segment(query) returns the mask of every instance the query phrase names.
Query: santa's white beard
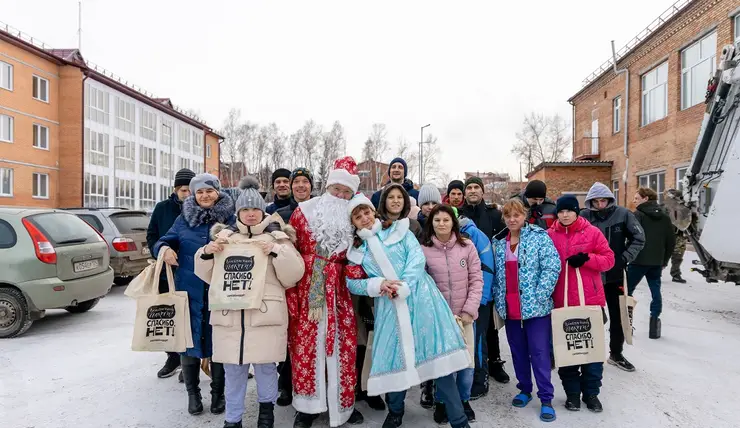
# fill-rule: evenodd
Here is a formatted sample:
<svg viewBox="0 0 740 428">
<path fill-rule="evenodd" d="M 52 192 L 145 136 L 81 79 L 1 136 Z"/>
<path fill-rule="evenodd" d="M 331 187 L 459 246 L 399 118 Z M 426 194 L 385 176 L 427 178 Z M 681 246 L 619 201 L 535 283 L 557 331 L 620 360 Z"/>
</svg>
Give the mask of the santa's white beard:
<svg viewBox="0 0 740 428">
<path fill-rule="evenodd" d="M 314 237 L 320 249 L 327 254 L 331 254 L 338 248 L 348 248 L 352 238 L 352 227 L 349 214 L 347 212 L 349 201 L 335 197 L 328 192 L 320 197 L 316 210 L 316 219 L 312 229 Z"/>
</svg>

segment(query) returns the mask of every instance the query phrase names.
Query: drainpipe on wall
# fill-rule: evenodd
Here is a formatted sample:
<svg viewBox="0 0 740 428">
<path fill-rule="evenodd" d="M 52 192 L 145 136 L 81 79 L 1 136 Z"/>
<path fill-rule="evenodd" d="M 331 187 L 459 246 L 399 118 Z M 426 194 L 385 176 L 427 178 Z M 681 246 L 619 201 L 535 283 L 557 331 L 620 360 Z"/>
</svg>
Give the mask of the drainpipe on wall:
<svg viewBox="0 0 740 428">
<path fill-rule="evenodd" d="M 569 105 L 570 103 L 572 107 L 572 154 L 571 158 L 575 160 L 576 149 L 575 144 L 576 146 L 576 113 L 575 104 L 573 101 L 569 101 Z M 520 172 L 520 182 L 521 180 L 521 170 Z"/>
<path fill-rule="evenodd" d="M 84 145 L 85 131 L 85 127 L 84 123 L 85 119 L 85 83 L 89 75 L 84 71 L 83 72 L 82 86 L 81 95 L 82 93 L 81 100 L 82 107 L 81 112 L 81 130 L 82 140 L 80 145 L 81 149 L 81 158 L 82 163 L 81 168 L 82 168 L 81 175 L 81 184 L 80 207 L 84 207 L 85 177 L 85 150 Z M 115 161 L 115 155 L 114 157 L 114 163 Z"/>
<path fill-rule="evenodd" d="M 612 40 L 611 45 L 613 60 L 613 67 L 616 75 L 625 73 L 625 85 L 624 122 L 623 120 L 624 128 L 624 144 L 625 168 L 622 179 L 623 179 L 623 186 L 622 193 L 624 193 L 624 206 L 627 207 L 627 191 L 629 164 L 628 139 L 629 125 L 628 119 L 629 117 L 629 72 L 628 68 L 618 69 L 617 66 L 617 61 L 614 40 Z"/>
</svg>

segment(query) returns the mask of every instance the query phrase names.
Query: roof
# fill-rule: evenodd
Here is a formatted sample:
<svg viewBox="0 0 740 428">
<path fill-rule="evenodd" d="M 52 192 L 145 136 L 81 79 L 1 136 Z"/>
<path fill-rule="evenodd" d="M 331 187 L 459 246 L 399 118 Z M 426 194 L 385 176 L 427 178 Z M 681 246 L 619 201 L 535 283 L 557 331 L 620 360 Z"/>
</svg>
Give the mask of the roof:
<svg viewBox="0 0 740 428">
<path fill-rule="evenodd" d="M 545 168 L 552 167 L 600 167 L 598 166 L 607 167 L 611 167 L 614 163 L 611 161 L 564 161 L 562 162 L 545 162 L 541 163 L 533 168 L 529 173 L 527 173 L 526 177 L 529 178 L 535 173 Z"/>
<path fill-rule="evenodd" d="M 207 133 L 212 134 L 221 139 L 225 138 L 211 128 L 201 119 L 184 111 L 174 105 L 169 98 L 159 98 L 97 65 L 84 59 L 79 49 L 55 49 L 38 40 L 31 37 L 7 24 L 0 22 L 0 39 L 57 64 L 74 66 L 80 68 L 87 76 L 92 78 L 178 119 L 202 130 Z"/>
<path fill-rule="evenodd" d="M 660 30 L 676 20 L 688 10 L 690 5 L 697 2 L 697 0 L 678 0 L 620 49 L 616 52 L 617 64 L 621 62 L 627 57 L 635 52 L 641 47 L 654 38 Z M 571 103 L 574 99 L 587 90 L 595 83 L 610 73 L 614 75 L 613 68 L 614 62 L 613 58 L 610 58 L 603 63 L 587 77 L 583 81 L 583 87 L 575 94 L 567 100 Z"/>
</svg>

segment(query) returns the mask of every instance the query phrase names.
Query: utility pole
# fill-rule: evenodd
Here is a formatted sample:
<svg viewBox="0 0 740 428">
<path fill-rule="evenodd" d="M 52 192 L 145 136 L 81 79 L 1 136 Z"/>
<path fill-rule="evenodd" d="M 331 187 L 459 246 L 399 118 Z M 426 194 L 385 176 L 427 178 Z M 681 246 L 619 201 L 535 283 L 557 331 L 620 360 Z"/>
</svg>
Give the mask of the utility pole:
<svg viewBox="0 0 740 428">
<path fill-rule="evenodd" d="M 423 166 L 423 146 L 424 142 L 423 135 L 424 128 L 431 126 L 428 124 L 421 127 L 421 137 L 419 147 L 419 185 L 423 185 L 423 173 L 424 175 Z"/>
<path fill-rule="evenodd" d="M 78 3 L 78 50 L 81 51 L 82 41 L 82 1 L 80 0 Z"/>
</svg>

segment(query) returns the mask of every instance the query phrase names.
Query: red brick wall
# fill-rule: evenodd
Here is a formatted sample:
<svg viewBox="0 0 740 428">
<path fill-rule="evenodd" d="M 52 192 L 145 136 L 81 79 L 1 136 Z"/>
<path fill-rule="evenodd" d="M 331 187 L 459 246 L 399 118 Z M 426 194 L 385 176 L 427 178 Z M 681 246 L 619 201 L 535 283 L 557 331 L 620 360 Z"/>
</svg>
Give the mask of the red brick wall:
<svg viewBox="0 0 740 428">
<path fill-rule="evenodd" d="M 59 190 L 59 207 L 81 207 L 83 203 L 83 146 L 83 75 L 81 69 L 70 66 L 62 66 L 60 70 L 60 131 L 59 178 L 58 182 Z"/>
<path fill-rule="evenodd" d="M 675 187 L 676 167 L 685 166 L 691 159 L 705 108 L 703 103 L 681 111 L 681 50 L 714 28 L 717 33 L 717 59 L 719 59 L 722 47 L 733 41 L 733 21 L 728 15 L 740 6 L 736 0 L 697 0 L 677 16 L 675 20 L 655 34 L 651 39 L 619 63 L 620 68 L 628 67 L 630 72 L 629 117 L 629 164 L 627 193 L 622 192 L 620 204 L 624 202 L 624 196 L 630 201 L 638 186 L 638 174 L 655 170 L 665 170 L 666 189 Z M 621 180 L 625 170 L 624 141 L 624 123 L 620 133 L 612 134 L 612 100 L 617 96 L 622 96 L 622 109 L 624 109 L 624 74 L 617 77 L 611 72 L 595 82 L 585 91 L 574 98 L 575 110 L 575 140 L 581 139 L 591 128 L 591 111 L 598 108 L 600 160 L 609 160 L 614 162 L 609 180 Z M 641 127 L 642 112 L 641 107 L 641 73 L 645 73 L 664 61 L 668 61 L 668 109 L 666 118 Z"/>
<path fill-rule="evenodd" d="M 610 186 L 611 168 L 607 166 L 560 166 L 556 167 L 546 167 L 541 169 L 528 177 L 530 181 L 535 180 L 540 180 L 545 182 L 547 186 L 547 196 L 554 201 L 560 196 L 565 193 L 571 193 L 587 192 L 594 183 L 598 181 Z"/>
</svg>

